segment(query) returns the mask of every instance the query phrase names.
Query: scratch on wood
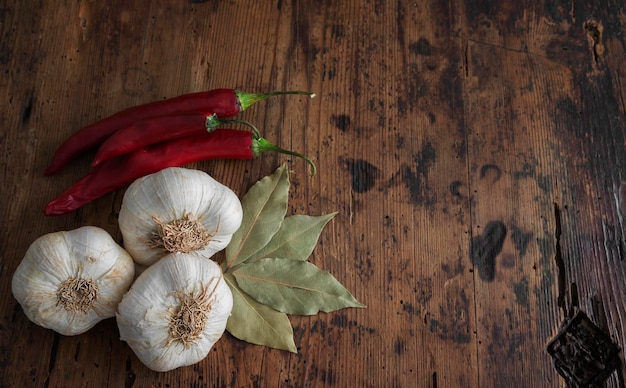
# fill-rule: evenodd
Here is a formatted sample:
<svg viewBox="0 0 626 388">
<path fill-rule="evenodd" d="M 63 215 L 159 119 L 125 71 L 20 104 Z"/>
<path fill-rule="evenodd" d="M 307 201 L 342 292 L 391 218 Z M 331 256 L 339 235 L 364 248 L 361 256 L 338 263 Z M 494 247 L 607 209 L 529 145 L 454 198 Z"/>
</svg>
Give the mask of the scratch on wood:
<svg viewBox="0 0 626 388">
<path fill-rule="evenodd" d="M 405 34 L 404 23 L 406 16 L 406 9 L 402 5 L 402 4 L 399 0 L 397 3 L 396 26 L 397 24 L 397 36 L 399 47 L 405 48 Z M 404 50 L 400 50 L 403 66 L 406 66 L 407 61 L 406 56 Z"/>
<path fill-rule="evenodd" d="M 469 42 L 466 42 L 464 52 L 464 60 L 463 58 L 464 63 L 465 77 L 466 79 L 469 78 L 469 57 L 468 53 L 469 47 Z"/>
<path fill-rule="evenodd" d="M 354 210 L 355 206 L 354 191 L 350 191 L 349 213 L 348 215 L 349 217 L 349 225 L 353 225 L 354 223 Z"/>
<path fill-rule="evenodd" d="M 524 54 L 531 58 L 538 60 L 554 63 L 554 60 L 547 55 L 543 54 L 539 52 L 529 51 L 527 47 L 517 48 L 509 47 L 501 45 L 483 41 L 472 39 L 468 39 L 468 43 L 474 44 L 478 46 L 482 46 L 487 47 L 498 50 L 503 50 L 504 52 L 508 52 L 520 54 Z M 467 65 L 468 61 L 468 51 L 466 48 L 465 53 L 465 60 Z M 469 75 L 468 69 L 466 65 L 466 79 Z"/>
</svg>

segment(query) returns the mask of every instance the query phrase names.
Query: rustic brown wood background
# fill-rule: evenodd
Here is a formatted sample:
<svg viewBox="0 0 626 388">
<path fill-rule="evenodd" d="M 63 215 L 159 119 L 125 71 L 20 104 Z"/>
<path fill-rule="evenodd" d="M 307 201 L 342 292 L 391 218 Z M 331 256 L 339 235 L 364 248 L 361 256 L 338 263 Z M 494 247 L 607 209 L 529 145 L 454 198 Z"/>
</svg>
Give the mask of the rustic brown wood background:
<svg viewBox="0 0 626 388">
<path fill-rule="evenodd" d="M 5 0 L 0 2 L 0 179 L 0 387 L 214 387 L 314 387 L 564 387 L 545 347 L 564 319 L 580 308 L 622 348 L 626 348 L 626 113 L 626 7 L 623 1 L 336 1 L 88 1 L 40 2 Z M 55 177 L 41 175 L 57 146 L 77 129 L 131 105 L 219 87 L 231 87 L 255 92 L 292 89 L 316 91 L 318 98 L 279 97 L 255 105 L 240 116 L 260 127 L 267 139 L 315 158 L 319 173 L 308 178 L 306 164 L 297 159 L 267 154 L 254 161 L 217 161 L 197 163 L 189 167 L 205 170 L 239 194 L 286 161 L 293 170 L 289 212 L 315 215 L 336 211 L 340 212 L 325 230 L 311 260 L 337 277 L 367 307 L 308 317 L 292 317 L 298 354 L 251 345 L 225 335 L 202 363 L 167 373 L 154 373 L 142 365 L 119 336 L 114 319 L 106 320 L 84 335 L 64 337 L 30 323 L 11 294 L 11 277 L 29 245 L 42 234 L 89 225 L 101 226 L 122 241 L 116 221 L 123 189 L 66 216 L 44 217 L 44 205 L 86 172 L 93 153 L 80 158 Z M 472 262 L 470 246 L 501 232 L 507 233 L 493 265 Z M 607 386 L 624 386 L 624 371 L 620 368 L 607 379 Z"/>
</svg>

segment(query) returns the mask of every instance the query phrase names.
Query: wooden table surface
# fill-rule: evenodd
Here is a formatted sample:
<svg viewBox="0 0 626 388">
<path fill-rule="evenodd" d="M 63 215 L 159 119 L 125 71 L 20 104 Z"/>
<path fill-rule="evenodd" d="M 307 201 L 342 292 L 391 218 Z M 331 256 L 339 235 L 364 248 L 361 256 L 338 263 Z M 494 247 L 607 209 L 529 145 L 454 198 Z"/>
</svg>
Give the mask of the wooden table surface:
<svg viewBox="0 0 626 388">
<path fill-rule="evenodd" d="M 31 2 L 7 0 L 0 4 L 0 116 L 3 128 L 0 137 L 0 386 L 5 387 L 350 387 L 565 387 L 546 348 L 566 319 L 581 311 L 620 348 L 626 347 L 626 65 L 626 8 L 623 2 L 507 1 L 198 1 L 99 1 Z M 165 373 L 150 372 L 120 338 L 114 319 L 107 319 L 85 334 L 68 338 L 30 323 L 11 293 L 11 277 L 29 245 L 42 234 L 89 225 L 102 227 L 121 243 L 117 217 L 124 189 L 108 195 L 66 216 L 44 217 L 43 206 L 88 171 L 93 152 L 80 157 L 55 177 L 42 174 L 59 144 L 76 130 L 124 108 L 177 95 L 223 87 L 256 92 L 295 89 L 316 92 L 314 100 L 299 96 L 276 97 L 248 108 L 240 117 L 256 124 L 268 140 L 313 157 L 319 173 L 309 178 L 305 162 L 268 153 L 253 161 L 204 161 L 187 166 L 204 170 L 242 196 L 254 182 L 286 163 L 293 170 L 289 214 L 338 213 L 324 231 L 310 261 L 332 274 L 368 307 L 306 317 L 291 316 L 298 354 L 245 343 L 226 333 L 202 363 Z M 605 380 L 608 387 L 625 386 L 622 365 Z"/>
</svg>

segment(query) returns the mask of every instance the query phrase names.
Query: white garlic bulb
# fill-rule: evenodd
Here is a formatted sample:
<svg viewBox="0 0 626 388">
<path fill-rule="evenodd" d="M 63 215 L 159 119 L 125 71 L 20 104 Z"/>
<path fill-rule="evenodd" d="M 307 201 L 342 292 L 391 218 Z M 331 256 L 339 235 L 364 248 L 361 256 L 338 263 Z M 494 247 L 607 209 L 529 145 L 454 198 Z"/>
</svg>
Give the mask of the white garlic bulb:
<svg viewBox="0 0 626 388">
<path fill-rule="evenodd" d="M 85 226 L 74 230 L 51 233 L 40 237 L 31 244 L 12 277 L 12 293 L 22 307 L 27 317 L 36 324 L 64 335 L 76 335 L 87 331 L 101 320 L 115 316 L 116 307 L 132 283 L 134 276 L 134 262 L 128 253 L 116 243 L 106 231 L 97 227 Z"/>
<path fill-rule="evenodd" d="M 233 304 L 232 294 L 223 277 L 221 269 L 214 261 L 185 253 L 174 253 L 166 256 L 148 268 L 139 276 L 118 307 L 117 322 L 121 339 L 127 343 L 143 363 L 153 370 L 162 372 L 197 363 L 206 357 L 212 347 L 223 335 Z"/>
<path fill-rule="evenodd" d="M 234 232 L 239 228 L 242 218 L 242 207 L 237 195 L 226 186 L 218 182 L 203 171 L 175 167 L 165 169 L 137 180 L 129 186 L 125 193 L 119 215 L 119 224 L 124 240 L 124 246 L 137 263 L 148 266 L 167 254 L 175 252 L 192 253 L 208 258 L 228 245 Z"/>
</svg>

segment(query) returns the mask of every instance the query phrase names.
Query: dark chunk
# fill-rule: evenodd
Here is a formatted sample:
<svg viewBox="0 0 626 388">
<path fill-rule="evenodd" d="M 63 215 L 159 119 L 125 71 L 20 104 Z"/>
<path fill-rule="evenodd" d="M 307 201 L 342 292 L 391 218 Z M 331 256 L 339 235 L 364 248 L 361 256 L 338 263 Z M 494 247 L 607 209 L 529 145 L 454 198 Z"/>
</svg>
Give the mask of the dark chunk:
<svg viewBox="0 0 626 388">
<path fill-rule="evenodd" d="M 618 355 L 620 348 L 612 342 L 610 337 L 592 322 L 582 310 L 569 320 L 564 321 L 563 326 L 555 338 L 551 340 L 547 347 L 547 351 L 551 356 L 558 373 L 568 382 L 568 387 L 593 387 L 600 386 L 605 379 L 621 364 Z"/>
</svg>

